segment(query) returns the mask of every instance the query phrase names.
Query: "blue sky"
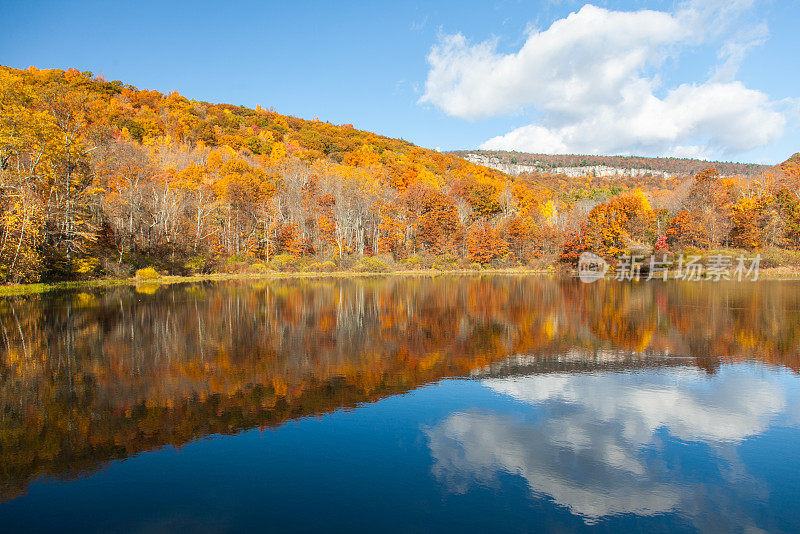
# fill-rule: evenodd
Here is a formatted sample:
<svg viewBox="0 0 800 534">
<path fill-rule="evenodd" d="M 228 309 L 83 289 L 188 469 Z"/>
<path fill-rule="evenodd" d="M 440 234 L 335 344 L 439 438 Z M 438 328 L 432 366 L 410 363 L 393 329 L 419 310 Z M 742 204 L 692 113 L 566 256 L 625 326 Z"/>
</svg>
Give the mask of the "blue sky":
<svg viewBox="0 0 800 534">
<path fill-rule="evenodd" d="M 14 67 L 76 67 L 152 90 L 177 91 L 193 99 L 273 108 L 282 113 L 342 123 L 443 150 L 484 146 L 535 151 L 698 155 L 731 160 L 777 162 L 800 150 L 798 107 L 800 100 L 799 36 L 800 2 L 708 0 L 704 2 L 629 1 L 593 3 L 547 0 L 538 2 L 354 2 L 197 2 L 191 5 L 171 2 L 10 2 L 4 8 L 4 30 L 0 35 L 0 63 Z"/>
</svg>

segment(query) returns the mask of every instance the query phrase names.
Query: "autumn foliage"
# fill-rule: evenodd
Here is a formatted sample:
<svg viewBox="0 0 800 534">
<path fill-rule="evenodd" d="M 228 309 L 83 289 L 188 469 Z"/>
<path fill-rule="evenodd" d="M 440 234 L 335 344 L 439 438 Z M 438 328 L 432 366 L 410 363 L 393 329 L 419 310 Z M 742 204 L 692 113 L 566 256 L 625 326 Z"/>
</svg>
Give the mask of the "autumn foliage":
<svg viewBox="0 0 800 534">
<path fill-rule="evenodd" d="M 444 154 L 347 126 L 281 115 L 269 109 L 200 102 L 172 93 L 144 90 L 75 70 L 22 70 L 0 67 L 0 283 L 132 275 L 137 268 L 152 267 L 167 275 L 207 272 L 244 264 L 269 268 L 277 254 L 346 269 L 365 255 L 399 263 L 421 258 L 449 257 L 463 267 L 474 263 L 512 266 L 554 261 L 558 256 L 571 263 L 578 245 L 611 257 L 632 246 L 650 246 L 662 236 L 670 246 L 797 247 L 800 234 L 800 173 L 797 158 L 759 177 L 721 177 L 713 170 L 694 176 L 640 179 L 644 188 L 629 180 L 534 175 L 514 177 Z"/>
<path fill-rule="evenodd" d="M 483 264 L 487 264 L 493 260 L 505 256 L 510 251 L 507 242 L 502 236 L 499 230 L 491 227 L 485 223 L 476 227 L 468 234 L 468 245 L 469 257 L 472 261 Z"/>
</svg>

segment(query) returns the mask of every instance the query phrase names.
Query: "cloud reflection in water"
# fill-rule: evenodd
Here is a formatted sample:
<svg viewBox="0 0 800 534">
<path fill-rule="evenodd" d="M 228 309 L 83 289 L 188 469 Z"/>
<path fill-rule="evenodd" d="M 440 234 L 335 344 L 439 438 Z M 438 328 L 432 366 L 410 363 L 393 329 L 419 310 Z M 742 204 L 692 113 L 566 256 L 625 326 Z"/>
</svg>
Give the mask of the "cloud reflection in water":
<svg viewBox="0 0 800 534">
<path fill-rule="evenodd" d="M 426 431 L 434 462 L 433 473 L 451 492 L 464 493 L 475 484 L 496 485 L 501 472 L 523 477 L 534 496 L 547 498 L 566 508 L 590 524 L 610 515 L 627 514 L 644 516 L 679 511 L 690 516 L 700 500 L 731 500 L 711 491 L 691 473 L 690 465 L 667 465 L 667 442 L 706 446 L 718 475 L 726 479 L 725 492 L 761 493 L 765 489 L 750 477 L 737 457 L 736 446 L 748 438 L 762 434 L 787 407 L 786 392 L 769 374 L 760 375 L 727 367 L 709 379 L 701 370 L 681 368 L 639 373 L 555 374 L 484 380 L 483 385 L 514 401 L 512 412 L 467 411 L 454 413 Z"/>
</svg>

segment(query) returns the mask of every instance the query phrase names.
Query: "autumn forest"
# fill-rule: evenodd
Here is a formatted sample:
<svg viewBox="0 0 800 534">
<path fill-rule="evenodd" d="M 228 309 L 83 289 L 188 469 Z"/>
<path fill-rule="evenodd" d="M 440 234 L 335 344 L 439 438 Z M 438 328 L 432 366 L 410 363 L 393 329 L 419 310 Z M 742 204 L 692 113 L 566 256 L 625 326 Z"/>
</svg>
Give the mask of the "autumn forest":
<svg viewBox="0 0 800 534">
<path fill-rule="evenodd" d="M 633 249 L 668 252 L 725 248 L 765 252 L 775 265 L 794 261 L 800 242 L 800 155 L 755 176 L 723 175 L 714 167 L 684 175 L 628 178 L 568 177 L 543 172 L 513 176 L 459 158 L 344 125 L 284 116 L 270 109 L 198 102 L 173 93 L 145 90 L 76 70 L 0 69 L 0 283 L 10 283 L 128 277 L 143 267 L 178 275 L 224 272 L 454 269 L 533 268 L 574 264 L 582 251 L 590 250 L 611 258 Z"/>
</svg>

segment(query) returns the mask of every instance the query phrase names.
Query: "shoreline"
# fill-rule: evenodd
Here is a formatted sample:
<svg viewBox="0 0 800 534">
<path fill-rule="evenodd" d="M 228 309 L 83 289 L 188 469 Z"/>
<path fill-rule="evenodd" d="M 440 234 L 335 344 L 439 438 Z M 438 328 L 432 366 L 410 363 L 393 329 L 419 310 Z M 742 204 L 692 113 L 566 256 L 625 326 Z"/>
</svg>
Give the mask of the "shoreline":
<svg viewBox="0 0 800 534">
<path fill-rule="evenodd" d="M 152 279 L 138 279 L 134 277 L 121 279 L 102 279 L 79 281 L 69 281 L 46 283 L 19 284 L 0 286 L 0 297 L 39 294 L 66 289 L 85 289 L 124 286 L 133 286 L 145 284 L 168 285 L 183 283 L 204 282 L 279 280 L 328 278 L 332 279 L 401 276 L 426 276 L 430 277 L 452 275 L 540 275 L 555 274 L 554 270 L 530 269 L 444 270 L 419 270 L 410 270 L 379 272 L 336 271 L 332 272 L 286 272 L 246 273 L 217 273 L 185 276 L 167 275 Z"/>
<path fill-rule="evenodd" d="M 0 286 L 0 297 L 34 295 L 60 290 L 101 288 L 123 286 L 133 286 L 145 284 L 162 285 L 203 282 L 248 281 L 290 280 L 292 279 L 327 279 L 384 277 L 399 276 L 421 276 L 432 277 L 456 275 L 461 276 L 504 275 L 550 275 L 577 278 L 577 273 L 560 271 L 556 269 L 523 269 L 449 270 L 420 269 L 380 272 L 337 271 L 333 272 L 286 272 L 246 273 L 217 273 L 185 276 L 167 275 L 154 279 L 138 279 L 134 277 L 121 279 L 103 279 L 46 283 L 19 284 Z M 785 267 L 773 267 L 760 270 L 759 280 L 800 280 L 800 270 L 789 270 Z M 613 281 L 613 276 L 604 279 Z"/>
</svg>

